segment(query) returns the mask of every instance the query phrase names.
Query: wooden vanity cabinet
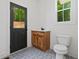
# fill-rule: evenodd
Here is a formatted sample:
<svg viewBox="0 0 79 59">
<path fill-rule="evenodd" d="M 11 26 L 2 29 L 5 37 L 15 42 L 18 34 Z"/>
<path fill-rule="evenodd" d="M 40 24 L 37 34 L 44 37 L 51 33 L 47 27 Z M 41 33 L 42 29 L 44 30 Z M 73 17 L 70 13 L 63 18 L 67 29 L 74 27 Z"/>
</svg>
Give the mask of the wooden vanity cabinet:
<svg viewBox="0 0 79 59">
<path fill-rule="evenodd" d="M 42 49 L 40 50 L 47 51 L 49 48 L 50 50 L 50 31 L 43 31 L 45 32 L 41 31 L 32 31 L 32 45 L 37 48 Z"/>
</svg>

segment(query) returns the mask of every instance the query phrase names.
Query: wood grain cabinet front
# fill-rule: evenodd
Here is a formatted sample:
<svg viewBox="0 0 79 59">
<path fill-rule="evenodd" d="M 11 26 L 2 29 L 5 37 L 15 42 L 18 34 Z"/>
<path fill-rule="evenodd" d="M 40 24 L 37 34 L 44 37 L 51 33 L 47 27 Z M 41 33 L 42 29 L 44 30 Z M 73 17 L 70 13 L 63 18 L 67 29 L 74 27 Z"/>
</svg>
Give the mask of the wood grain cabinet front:
<svg viewBox="0 0 79 59">
<path fill-rule="evenodd" d="M 40 50 L 47 51 L 49 48 L 50 50 L 50 32 L 49 31 L 45 32 L 37 31 L 32 31 L 32 45 L 37 48 L 42 49 Z"/>
<path fill-rule="evenodd" d="M 37 47 L 37 41 L 38 43 L 37 39 L 38 41 L 37 32 L 33 32 L 32 35 L 32 45 L 36 47 Z"/>
</svg>

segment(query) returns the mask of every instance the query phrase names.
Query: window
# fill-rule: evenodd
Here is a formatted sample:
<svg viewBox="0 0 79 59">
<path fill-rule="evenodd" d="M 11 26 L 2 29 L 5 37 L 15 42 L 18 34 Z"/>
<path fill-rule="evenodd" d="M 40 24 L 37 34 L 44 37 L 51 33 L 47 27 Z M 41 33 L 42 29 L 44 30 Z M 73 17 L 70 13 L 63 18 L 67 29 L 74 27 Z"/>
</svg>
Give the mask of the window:
<svg viewBox="0 0 79 59">
<path fill-rule="evenodd" d="M 70 13 L 71 1 L 69 0 L 58 0 L 57 3 L 57 14 L 58 22 L 70 21 Z"/>
</svg>

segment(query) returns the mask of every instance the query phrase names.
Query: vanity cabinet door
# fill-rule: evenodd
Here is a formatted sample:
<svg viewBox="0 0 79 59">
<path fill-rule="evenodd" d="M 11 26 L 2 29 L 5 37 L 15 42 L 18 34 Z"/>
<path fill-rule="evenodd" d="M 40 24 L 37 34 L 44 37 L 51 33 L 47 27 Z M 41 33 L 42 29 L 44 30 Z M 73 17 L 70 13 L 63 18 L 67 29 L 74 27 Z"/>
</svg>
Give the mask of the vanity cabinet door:
<svg viewBox="0 0 79 59">
<path fill-rule="evenodd" d="M 46 51 L 47 49 L 47 48 L 49 41 L 50 40 L 46 38 L 49 36 L 45 35 L 49 33 L 45 32 L 39 32 L 38 35 L 38 45 L 41 50 Z M 48 41 L 48 42 L 47 42 L 47 41 Z"/>
<path fill-rule="evenodd" d="M 32 32 L 32 45 L 36 47 L 37 47 L 38 39 L 38 38 L 37 34 L 38 36 L 37 32 Z"/>
<path fill-rule="evenodd" d="M 42 49 L 43 51 L 44 45 L 44 37 L 40 35 L 38 35 L 38 48 Z"/>
</svg>

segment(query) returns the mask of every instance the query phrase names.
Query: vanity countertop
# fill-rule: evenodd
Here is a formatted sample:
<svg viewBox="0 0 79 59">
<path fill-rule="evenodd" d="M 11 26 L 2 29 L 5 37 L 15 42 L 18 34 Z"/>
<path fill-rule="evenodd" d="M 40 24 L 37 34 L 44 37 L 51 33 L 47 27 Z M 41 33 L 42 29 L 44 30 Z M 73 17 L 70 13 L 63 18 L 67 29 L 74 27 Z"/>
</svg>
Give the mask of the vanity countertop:
<svg viewBox="0 0 79 59">
<path fill-rule="evenodd" d="M 36 31 L 45 32 L 49 32 L 49 30 L 33 30 L 31 31 Z"/>
</svg>

